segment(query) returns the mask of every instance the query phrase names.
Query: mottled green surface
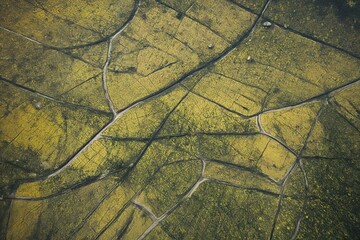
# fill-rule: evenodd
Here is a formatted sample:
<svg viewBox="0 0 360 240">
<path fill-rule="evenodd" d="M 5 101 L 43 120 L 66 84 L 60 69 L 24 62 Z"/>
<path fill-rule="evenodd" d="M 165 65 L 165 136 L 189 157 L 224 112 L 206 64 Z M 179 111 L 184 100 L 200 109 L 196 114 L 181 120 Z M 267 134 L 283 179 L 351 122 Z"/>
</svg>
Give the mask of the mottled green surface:
<svg viewBox="0 0 360 240">
<path fill-rule="evenodd" d="M 308 0 L 304 1 L 264 0 L 146 0 L 106 1 L 5 0 L 0 2 L 0 239 L 292 239 L 357 239 L 360 234 L 360 60 L 360 2 L 355 0 Z M 271 21 L 271 27 L 263 27 L 264 21 Z"/>
</svg>

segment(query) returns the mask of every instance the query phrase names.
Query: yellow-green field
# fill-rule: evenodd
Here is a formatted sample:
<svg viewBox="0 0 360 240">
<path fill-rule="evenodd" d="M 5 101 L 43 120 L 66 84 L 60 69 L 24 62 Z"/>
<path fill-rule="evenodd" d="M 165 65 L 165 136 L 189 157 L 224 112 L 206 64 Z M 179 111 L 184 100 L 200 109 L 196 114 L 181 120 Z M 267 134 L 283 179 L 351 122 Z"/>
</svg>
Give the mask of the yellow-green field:
<svg viewBox="0 0 360 240">
<path fill-rule="evenodd" d="M 306 0 L 300 1 L 278 0 L 0 0 L 0 239 L 16 240 L 61 239 L 207 239 L 359 239 L 360 232 L 360 0 Z"/>
</svg>

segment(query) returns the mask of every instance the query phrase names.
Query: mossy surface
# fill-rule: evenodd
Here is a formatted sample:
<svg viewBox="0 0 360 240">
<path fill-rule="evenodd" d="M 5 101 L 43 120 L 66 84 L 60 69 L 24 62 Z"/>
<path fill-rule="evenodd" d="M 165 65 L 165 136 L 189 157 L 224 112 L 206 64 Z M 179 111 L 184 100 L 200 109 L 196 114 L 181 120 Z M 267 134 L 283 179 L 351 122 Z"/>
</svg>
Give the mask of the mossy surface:
<svg viewBox="0 0 360 240">
<path fill-rule="evenodd" d="M 165 239 L 357 239 L 360 234 L 359 194 L 360 126 L 360 66 L 358 1 L 342 0 L 327 1 L 319 0 L 290 1 L 280 0 L 146 0 L 104 1 L 2 0 L 0 7 L 0 239 Z"/>
</svg>

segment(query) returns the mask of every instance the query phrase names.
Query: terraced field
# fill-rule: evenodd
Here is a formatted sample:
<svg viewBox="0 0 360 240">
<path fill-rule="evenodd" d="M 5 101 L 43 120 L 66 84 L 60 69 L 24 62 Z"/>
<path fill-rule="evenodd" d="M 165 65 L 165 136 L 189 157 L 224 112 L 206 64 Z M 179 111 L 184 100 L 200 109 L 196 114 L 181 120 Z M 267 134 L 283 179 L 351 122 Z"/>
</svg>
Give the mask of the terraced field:
<svg viewBox="0 0 360 240">
<path fill-rule="evenodd" d="M 0 8 L 0 239 L 300 239 L 358 239 L 360 233 L 360 2 L 355 0 L 326 1 L 322 0 L 121 0 L 1 0 Z"/>
</svg>

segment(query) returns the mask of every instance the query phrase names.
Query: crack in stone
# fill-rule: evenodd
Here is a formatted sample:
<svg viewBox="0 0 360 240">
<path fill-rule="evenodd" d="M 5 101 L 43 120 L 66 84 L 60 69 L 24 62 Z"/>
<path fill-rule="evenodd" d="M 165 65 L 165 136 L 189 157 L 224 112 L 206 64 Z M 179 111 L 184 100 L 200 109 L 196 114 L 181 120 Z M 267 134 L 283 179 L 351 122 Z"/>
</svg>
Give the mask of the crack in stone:
<svg viewBox="0 0 360 240">
<path fill-rule="evenodd" d="M 301 36 L 305 38 L 329 47 L 338 51 L 346 54 L 357 59 L 360 59 L 360 55 L 357 54 L 349 51 L 340 47 L 334 45 L 326 42 L 320 39 L 313 36 L 296 30 L 288 26 L 286 26 L 286 27 L 279 23 L 270 19 L 265 17 L 264 19 L 267 20 L 271 21 L 272 23 L 285 30 L 293 33 L 297 35 Z"/>
<path fill-rule="evenodd" d="M 0 26 L 0 29 L 15 35 L 16 36 L 24 39 L 41 46 L 46 49 L 50 49 L 61 53 L 66 55 L 70 57 L 78 60 L 92 67 L 100 69 L 101 67 L 94 64 L 82 58 L 72 54 L 68 51 L 65 49 L 57 48 L 49 45 L 45 43 L 40 42 L 27 36 L 20 33 L 18 33 L 10 29 Z"/>
<path fill-rule="evenodd" d="M 173 212 L 187 199 L 191 197 L 191 196 L 197 189 L 201 184 L 209 180 L 206 178 L 200 177 L 198 180 L 192 187 L 179 202 L 177 202 L 174 206 L 169 209 L 161 216 L 153 222 L 153 224 L 148 227 L 145 231 L 138 239 L 138 240 L 142 240 L 143 239 L 157 226 Z"/>
<path fill-rule="evenodd" d="M 212 29 L 211 28 L 211 27 L 206 25 L 200 21 L 192 17 L 185 13 L 184 17 L 185 16 L 188 17 L 188 18 L 204 27 L 208 29 L 209 29 L 209 31 L 213 33 L 217 36 L 221 38 L 223 40 L 228 44 L 232 44 L 228 41 L 230 40 L 228 40 L 218 32 Z"/>
<path fill-rule="evenodd" d="M 109 115 L 109 113 L 105 111 L 78 104 L 76 104 L 61 100 L 35 90 L 18 84 L 11 81 L 0 76 L 0 80 L 17 88 L 22 90 L 36 95 L 45 99 L 71 107 L 79 108 L 88 110 L 92 112 Z M 64 95 L 66 93 L 65 91 Z"/>
<path fill-rule="evenodd" d="M 55 18 L 62 21 L 73 24 L 81 28 L 92 32 L 100 36 L 100 33 L 95 30 L 88 27 L 83 26 L 75 22 L 57 15 L 52 12 L 45 7 L 37 0 L 31 0 L 35 2 L 33 3 L 30 1 L 26 1 L 26 2 L 39 9 L 40 9 L 49 14 Z"/>
<path fill-rule="evenodd" d="M 255 85 L 250 84 L 246 82 L 243 82 L 238 79 L 233 78 L 225 75 L 225 74 L 213 71 L 210 71 L 211 73 L 227 78 L 239 83 L 247 86 L 253 88 L 257 89 L 263 92 L 264 93 L 268 93 L 268 92 L 261 88 Z"/>
<path fill-rule="evenodd" d="M 280 197 L 278 196 L 281 194 L 273 192 L 265 190 L 258 188 L 245 187 L 241 185 L 237 184 L 227 181 L 220 180 L 212 178 L 208 178 L 208 181 L 211 182 L 216 182 L 216 183 L 225 185 L 241 189 L 249 191 L 251 191 L 259 193 L 276 197 Z"/>
<path fill-rule="evenodd" d="M 263 16 L 264 20 L 269 21 L 282 29 L 293 33 L 300 36 L 327 46 L 337 50 L 351 56 L 355 58 L 360 59 L 360 55 L 354 53 L 342 48 L 326 42 L 314 36 L 298 31 L 288 26 L 285 27 L 284 25 L 268 17 L 264 17 Z M 255 11 L 250 8 L 246 7 L 243 5 L 234 1 L 235 0 L 226 0 L 229 2 L 241 8 L 258 16 L 259 14 Z"/>
<path fill-rule="evenodd" d="M 280 68 L 267 63 L 263 63 L 259 61 L 255 60 L 255 63 L 263 66 L 272 68 L 282 72 L 286 74 L 288 74 L 306 83 L 316 87 L 323 90 L 323 88 L 317 84 L 309 80 L 299 76 L 291 72 L 286 70 L 287 69 L 282 69 Z"/>
<path fill-rule="evenodd" d="M 111 59 L 111 53 L 113 46 L 113 42 L 128 26 L 136 15 L 140 6 L 141 0 L 136 0 L 135 3 L 134 9 L 135 9 L 128 20 L 114 35 L 109 38 L 108 43 L 108 48 L 106 60 L 104 65 L 102 74 L 103 86 L 104 94 L 110 108 L 113 114 L 113 118 L 116 118 L 117 114 L 115 106 L 114 106 L 110 96 L 108 92 L 107 79 L 107 75 L 108 69 Z"/>
<path fill-rule="evenodd" d="M 303 146 L 299 152 L 300 153 L 296 155 L 297 157 L 293 165 L 289 170 L 288 172 L 282 180 L 282 183 L 280 187 L 280 194 L 279 198 L 278 207 L 273 220 L 272 229 L 269 236 L 269 239 L 272 240 L 274 237 L 275 230 L 277 222 L 282 206 L 282 201 L 283 201 L 286 184 L 288 180 L 295 171 L 300 165 L 301 159 L 303 153 L 306 148 L 308 141 L 314 130 L 317 122 L 326 103 L 326 101 L 325 100 L 323 106 L 319 109 L 308 133 L 305 140 L 304 141 Z M 306 186 L 308 186 L 307 183 L 307 179 L 306 182 Z M 304 177 L 306 176 L 305 174 Z"/>
<path fill-rule="evenodd" d="M 308 199 L 309 186 L 308 179 L 305 169 L 303 165 L 302 158 L 300 158 L 299 161 L 299 166 L 304 177 L 305 187 L 305 199 L 303 205 L 303 211 L 302 211 L 300 216 L 297 222 L 296 227 L 292 236 L 291 235 L 291 240 L 297 239 L 296 238 L 299 232 L 302 219 L 304 218 L 304 213 L 306 209 L 307 205 Z"/>
<path fill-rule="evenodd" d="M 157 218 L 156 216 L 149 208 L 144 205 L 140 203 L 135 200 L 132 201 L 132 202 L 136 207 L 142 211 L 152 219 L 152 221 L 156 221 L 158 220 L 158 216 Z"/>
<path fill-rule="evenodd" d="M 240 169 L 238 170 L 249 172 L 255 175 L 265 179 L 269 181 L 274 184 L 279 185 L 279 182 L 272 178 L 268 175 L 260 171 L 255 167 L 249 167 L 224 161 L 216 159 L 204 159 L 208 162 L 212 162 L 226 166 L 231 167 L 229 168 Z"/>
</svg>

